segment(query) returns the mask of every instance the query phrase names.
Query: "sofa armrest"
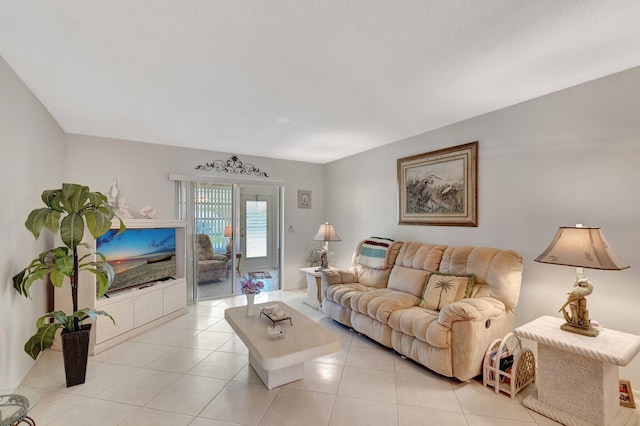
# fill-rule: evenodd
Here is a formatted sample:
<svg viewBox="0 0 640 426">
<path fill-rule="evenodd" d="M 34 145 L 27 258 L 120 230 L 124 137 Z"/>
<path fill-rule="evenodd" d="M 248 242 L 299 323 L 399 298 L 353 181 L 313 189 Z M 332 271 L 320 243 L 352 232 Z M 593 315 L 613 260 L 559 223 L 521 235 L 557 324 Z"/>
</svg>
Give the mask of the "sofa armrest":
<svg viewBox="0 0 640 426">
<path fill-rule="evenodd" d="M 448 304 L 440 311 L 438 321 L 443 326 L 450 328 L 453 322 L 458 321 L 473 321 L 477 322 L 486 320 L 500 315 L 505 312 L 505 307 L 504 303 L 497 299 L 490 297 L 483 297 L 479 298 L 468 298 Z"/>
<path fill-rule="evenodd" d="M 326 269 L 322 270 L 323 284 L 330 285 L 349 283 L 357 282 L 357 277 L 353 272 L 345 270 L 333 269 Z"/>
<path fill-rule="evenodd" d="M 506 310 L 504 303 L 492 297 L 480 297 L 463 299 L 445 306 L 440 312 L 438 320 L 433 322 L 427 330 L 427 342 L 438 348 L 451 348 L 452 364 L 453 375 L 462 381 L 469 380 L 482 372 L 482 362 L 488 345 L 496 339 L 501 338 L 513 328 L 513 312 Z"/>
</svg>

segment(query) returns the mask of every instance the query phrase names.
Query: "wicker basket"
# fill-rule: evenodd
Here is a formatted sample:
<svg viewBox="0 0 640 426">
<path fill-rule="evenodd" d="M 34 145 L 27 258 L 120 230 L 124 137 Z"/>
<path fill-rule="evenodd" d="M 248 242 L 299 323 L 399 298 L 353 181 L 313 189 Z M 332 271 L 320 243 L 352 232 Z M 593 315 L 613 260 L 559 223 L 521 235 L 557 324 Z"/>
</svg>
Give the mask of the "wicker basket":
<svg viewBox="0 0 640 426">
<path fill-rule="evenodd" d="M 496 393 L 502 391 L 508 394 L 513 399 L 518 392 L 529 384 L 535 381 L 535 359 L 532 351 L 528 349 L 523 349 L 520 339 L 512 333 L 508 333 L 502 340 L 498 339 L 494 340 L 487 350 L 484 358 L 483 373 L 483 382 L 484 386 L 493 386 Z"/>
</svg>

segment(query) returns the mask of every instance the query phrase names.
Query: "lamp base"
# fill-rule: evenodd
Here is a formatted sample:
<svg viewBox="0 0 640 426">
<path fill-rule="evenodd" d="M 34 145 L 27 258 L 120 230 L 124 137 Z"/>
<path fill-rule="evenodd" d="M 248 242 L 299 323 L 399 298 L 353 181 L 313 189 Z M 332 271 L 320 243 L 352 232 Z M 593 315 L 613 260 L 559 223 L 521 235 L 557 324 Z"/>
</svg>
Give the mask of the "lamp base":
<svg viewBox="0 0 640 426">
<path fill-rule="evenodd" d="M 328 264 L 328 252 L 327 248 L 324 248 L 321 252 L 320 260 L 321 264 L 319 269 L 328 269 L 329 265 Z"/>
<path fill-rule="evenodd" d="M 566 324 L 562 324 L 560 328 L 565 331 L 572 332 L 578 334 L 584 335 L 585 336 L 594 337 L 598 336 L 599 332 L 598 330 L 591 327 L 581 327 L 573 325 L 569 323 L 564 323 Z"/>
<path fill-rule="evenodd" d="M 595 337 L 599 334 L 598 330 L 593 328 L 589 316 L 586 297 L 592 293 L 593 289 L 593 285 L 588 279 L 580 277 L 578 273 L 578 278 L 574 284 L 574 288 L 569 294 L 567 301 L 563 304 L 559 311 L 562 312 L 566 323 L 561 326 L 562 330 L 591 337 Z M 565 310 L 569 306 L 569 311 Z"/>
</svg>

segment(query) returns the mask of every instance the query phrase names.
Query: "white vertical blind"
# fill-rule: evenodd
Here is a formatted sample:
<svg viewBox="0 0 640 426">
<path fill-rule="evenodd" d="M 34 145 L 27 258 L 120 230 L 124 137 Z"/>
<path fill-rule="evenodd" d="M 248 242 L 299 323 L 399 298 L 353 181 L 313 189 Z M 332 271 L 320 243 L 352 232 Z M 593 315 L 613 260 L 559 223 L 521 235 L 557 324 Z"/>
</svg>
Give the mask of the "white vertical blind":
<svg viewBox="0 0 640 426">
<path fill-rule="evenodd" d="M 232 185 L 228 184 L 217 184 L 201 182 L 197 184 L 195 200 L 195 219 L 196 233 L 208 235 L 212 239 L 213 248 L 215 253 L 225 253 L 228 240 L 224 235 L 224 227 L 232 224 Z"/>
</svg>

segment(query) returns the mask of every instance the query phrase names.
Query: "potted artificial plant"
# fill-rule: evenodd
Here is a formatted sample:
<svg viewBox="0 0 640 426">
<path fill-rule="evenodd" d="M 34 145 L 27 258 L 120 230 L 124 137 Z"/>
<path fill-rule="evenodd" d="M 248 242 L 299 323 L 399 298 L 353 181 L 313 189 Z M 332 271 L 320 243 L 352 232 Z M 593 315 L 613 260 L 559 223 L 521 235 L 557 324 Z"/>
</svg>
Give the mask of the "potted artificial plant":
<svg viewBox="0 0 640 426">
<path fill-rule="evenodd" d="M 78 281 L 80 271 L 87 271 L 95 275 L 97 284 L 97 297 L 103 296 L 115 278 L 114 270 L 106 261 L 103 255 L 96 253 L 96 260 L 92 257 L 91 247 L 82 241 L 86 227 L 95 239 L 104 234 L 110 229 L 115 213 L 106 196 L 98 192 L 91 192 L 87 186 L 64 183 L 60 189 L 46 190 L 40 196 L 46 207 L 33 210 L 29 215 L 25 223 L 28 230 L 38 239 L 43 227 L 58 235 L 64 245 L 43 252 L 24 269 L 13 277 L 13 286 L 21 294 L 29 298 L 29 289 L 33 283 L 47 277 L 54 286 L 61 287 L 68 276 L 71 289 L 73 312 L 70 316 L 62 311 L 49 312 L 36 321 L 37 331 L 25 344 L 24 351 L 35 360 L 40 353 L 52 344 L 56 331 L 61 328 L 61 337 L 67 387 L 85 382 L 89 340 L 91 324 L 81 324 L 86 319 L 96 320 L 98 315 L 106 315 L 115 323 L 114 319 L 104 311 L 96 311 L 90 308 L 78 309 Z M 79 245 L 88 248 L 90 252 L 80 256 L 78 252 Z M 120 219 L 120 233 L 126 228 Z"/>
</svg>

